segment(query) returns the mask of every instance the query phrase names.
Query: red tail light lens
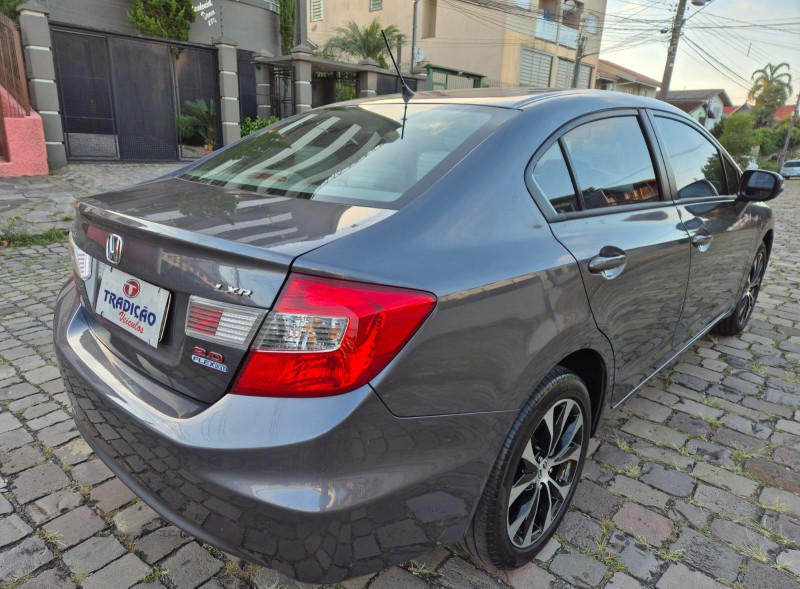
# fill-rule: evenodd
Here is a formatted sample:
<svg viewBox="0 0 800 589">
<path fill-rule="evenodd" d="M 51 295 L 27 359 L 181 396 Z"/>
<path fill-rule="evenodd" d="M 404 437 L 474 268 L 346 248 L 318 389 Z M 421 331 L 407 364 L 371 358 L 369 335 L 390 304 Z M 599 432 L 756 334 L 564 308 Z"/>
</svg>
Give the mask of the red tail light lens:
<svg viewBox="0 0 800 589">
<path fill-rule="evenodd" d="M 351 391 L 367 383 L 389 363 L 428 317 L 437 302 L 435 296 L 427 292 L 303 275 L 292 275 L 258 335 L 242 370 L 232 389 L 232 394 L 266 396 L 293 397 L 329 396 Z"/>
</svg>

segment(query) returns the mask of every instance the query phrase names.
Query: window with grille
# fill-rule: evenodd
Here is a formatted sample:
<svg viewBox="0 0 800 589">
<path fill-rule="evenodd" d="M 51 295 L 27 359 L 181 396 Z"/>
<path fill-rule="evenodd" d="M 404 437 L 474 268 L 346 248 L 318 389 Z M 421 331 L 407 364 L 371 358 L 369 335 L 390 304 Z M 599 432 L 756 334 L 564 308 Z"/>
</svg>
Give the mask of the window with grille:
<svg viewBox="0 0 800 589">
<path fill-rule="evenodd" d="M 323 0 L 311 0 L 311 8 L 310 13 L 311 21 L 319 21 L 323 20 L 324 16 L 324 9 Z"/>
<path fill-rule="evenodd" d="M 372 11 L 377 11 L 382 10 L 382 0 L 369 0 L 369 10 Z"/>
</svg>

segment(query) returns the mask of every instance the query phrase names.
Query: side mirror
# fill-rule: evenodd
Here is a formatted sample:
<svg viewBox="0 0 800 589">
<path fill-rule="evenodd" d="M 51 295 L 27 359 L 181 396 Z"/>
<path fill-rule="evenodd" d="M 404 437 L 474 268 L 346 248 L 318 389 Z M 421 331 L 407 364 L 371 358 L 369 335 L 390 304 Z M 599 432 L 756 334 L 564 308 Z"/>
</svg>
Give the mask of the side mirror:
<svg viewBox="0 0 800 589">
<path fill-rule="evenodd" d="M 780 174 L 774 172 L 763 170 L 747 170 L 743 172 L 739 185 L 738 197 L 745 200 L 756 201 L 767 201 L 775 198 L 783 191 L 784 179 Z"/>
</svg>

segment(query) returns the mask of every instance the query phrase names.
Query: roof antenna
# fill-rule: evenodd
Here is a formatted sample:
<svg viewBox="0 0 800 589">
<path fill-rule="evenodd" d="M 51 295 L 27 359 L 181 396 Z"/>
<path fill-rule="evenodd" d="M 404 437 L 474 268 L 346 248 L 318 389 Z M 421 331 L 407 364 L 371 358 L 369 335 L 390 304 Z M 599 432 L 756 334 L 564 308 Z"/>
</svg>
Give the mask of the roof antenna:
<svg viewBox="0 0 800 589">
<path fill-rule="evenodd" d="M 402 89 L 401 94 L 406 106 L 410 100 L 415 94 L 409 87 L 403 77 L 394 57 L 384 30 L 380 29 L 388 52 L 402 85 Z"/>
</svg>

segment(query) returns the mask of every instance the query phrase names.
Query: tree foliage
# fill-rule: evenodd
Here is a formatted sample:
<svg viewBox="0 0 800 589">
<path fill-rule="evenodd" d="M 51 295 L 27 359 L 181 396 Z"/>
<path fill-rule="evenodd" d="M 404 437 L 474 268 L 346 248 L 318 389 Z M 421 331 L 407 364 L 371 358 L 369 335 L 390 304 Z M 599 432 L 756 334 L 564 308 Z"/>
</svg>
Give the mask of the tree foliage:
<svg viewBox="0 0 800 589">
<path fill-rule="evenodd" d="M 191 24 L 195 21 L 196 15 L 190 0 L 131 0 L 128 15 L 129 21 L 137 30 L 146 35 L 182 41 L 187 41 Z"/>
<path fill-rule="evenodd" d="M 336 34 L 326 44 L 323 51 L 325 55 L 337 57 L 344 55 L 349 56 L 358 60 L 373 59 L 383 68 L 388 68 L 388 63 L 386 59 L 386 48 L 381 31 L 382 27 L 377 17 L 369 24 L 362 28 L 354 21 L 350 21 L 343 27 L 335 28 Z M 384 28 L 391 48 L 405 43 L 405 37 L 394 24 Z"/>
<path fill-rule="evenodd" d="M 294 47 L 295 25 L 295 0 L 278 0 L 280 15 L 280 27 L 281 49 L 283 55 L 289 55 Z"/>
<path fill-rule="evenodd" d="M 18 15 L 16 10 L 18 5 L 19 5 L 25 0 L 0 0 L 0 13 L 5 15 L 14 20 L 17 20 Z"/>
<path fill-rule="evenodd" d="M 756 128 L 773 126 L 773 114 L 776 108 L 784 104 L 792 93 L 791 76 L 787 71 L 780 71 L 784 69 L 789 70 L 789 66 L 786 62 L 775 65 L 770 64 L 752 73 L 753 85 L 748 94 L 748 99 L 753 100 L 755 105 L 751 112 Z"/>
<path fill-rule="evenodd" d="M 753 118 L 748 114 L 734 114 L 725 119 L 722 132 L 718 138 L 720 142 L 729 154 L 735 157 L 749 154 L 755 143 L 755 139 L 753 133 Z"/>
</svg>

